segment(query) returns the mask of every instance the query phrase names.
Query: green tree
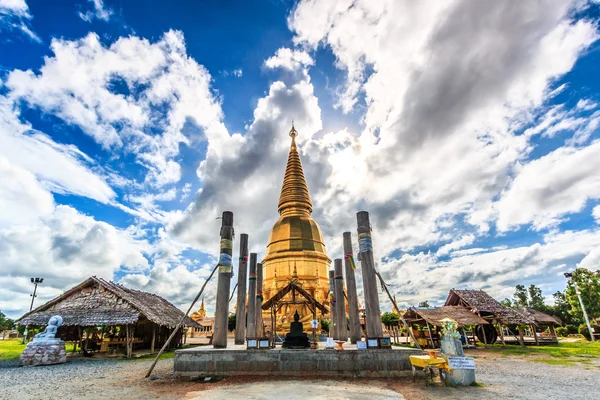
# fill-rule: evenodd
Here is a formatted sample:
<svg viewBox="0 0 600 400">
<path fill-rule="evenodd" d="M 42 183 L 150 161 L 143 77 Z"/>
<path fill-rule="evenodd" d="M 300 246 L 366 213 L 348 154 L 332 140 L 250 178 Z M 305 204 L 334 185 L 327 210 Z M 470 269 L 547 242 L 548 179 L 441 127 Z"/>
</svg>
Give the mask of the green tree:
<svg viewBox="0 0 600 400">
<path fill-rule="evenodd" d="M 13 329 L 15 324 L 13 320 L 9 318 L 7 318 L 5 314 L 1 311 L 0 312 L 0 330 L 3 334 L 3 340 L 4 338 L 4 331 Z"/>
<path fill-rule="evenodd" d="M 564 325 L 579 325 L 583 322 L 570 312 L 571 306 L 568 300 L 567 301 L 566 291 L 562 292 L 558 291 L 553 294 L 554 301 L 554 305 L 551 307 L 549 307 L 549 313 L 556 316 L 561 319 Z M 571 333 L 577 333 L 575 332 L 568 332 Z"/>
<path fill-rule="evenodd" d="M 321 326 L 321 330 L 327 332 L 329 332 L 330 324 L 328 320 L 322 319 L 320 320 Z"/>
<path fill-rule="evenodd" d="M 507 298 L 503 299 L 505 300 L 500 301 L 501 304 L 507 307 L 511 308 L 513 307 L 513 303 L 511 299 Z"/>
<path fill-rule="evenodd" d="M 234 331 L 236 328 L 236 314 L 230 314 L 228 318 L 228 330 L 230 331 Z"/>
<path fill-rule="evenodd" d="M 389 329 L 392 326 L 397 326 L 400 319 L 400 316 L 394 313 L 390 312 L 386 312 L 381 316 L 381 320 L 384 325 Z"/>
<path fill-rule="evenodd" d="M 514 302 L 513 303 L 515 307 L 527 307 L 528 305 L 528 294 L 526 289 L 524 285 L 516 285 L 514 294 L 513 295 Z"/>
<path fill-rule="evenodd" d="M 430 306 L 427 300 L 420 302 L 418 306 L 419 307 L 429 308 Z"/>
<path fill-rule="evenodd" d="M 571 307 L 569 313 L 581 321 L 584 322 L 583 314 L 575 288 L 575 281 L 579 289 L 584 306 L 590 319 L 600 318 L 600 271 L 593 272 L 583 268 L 578 268 L 573 273 L 567 284 L 566 293 L 566 299 Z"/>
<path fill-rule="evenodd" d="M 539 311 L 545 312 L 548 310 L 548 306 L 544 302 L 544 298 L 541 289 L 532 283 L 527 289 L 524 285 L 516 285 L 512 303 L 509 307 L 513 306 L 516 307 L 529 307 Z M 508 299 L 504 299 L 506 300 L 511 301 Z"/>
</svg>

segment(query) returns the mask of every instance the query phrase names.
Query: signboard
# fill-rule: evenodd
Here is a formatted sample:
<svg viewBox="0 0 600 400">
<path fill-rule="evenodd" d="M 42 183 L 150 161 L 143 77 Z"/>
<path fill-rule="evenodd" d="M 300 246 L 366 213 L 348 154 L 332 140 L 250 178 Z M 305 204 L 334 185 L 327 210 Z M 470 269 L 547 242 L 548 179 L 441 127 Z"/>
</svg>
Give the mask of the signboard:
<svg viewBox="0 0 600 400">
<path fill-rule="evenodd" d="M 391 341 L 389 337 L 383 337 L 379 339 L 379 342 L 380 348 L 391 348 Z"/>
<path fill-rule="evenodd" d="M 367 347 L 367 343 L 364 341 L 358 341 L 357 344 L 357 348 L 360 349 L 366 349 Z"/>
<path fill-rule="evenodd" d="M 379 347 L 378 340 L 376 339 L 368 339 L 367 342 L 368 347 L 371 348 L 377 348 Z"/>
<path fill-rule="evenodd" d="M 475 368 L 475 363 L 473 358 L 465 357 L 449 357 L 448 360 L 448 364 L 451 370 L 452 369 L 457 369 L 474 370 Z"/>
<path fill-rule="evenodd" d="M 318 327 L 318 321 L 316 320 L 312 320 L 312 323 L 311 324 L 313 329 L 319 328 Z"/>
<path fill-rule="evenodd" d="M 269 344 L 269 340 L 267 339 L 261 339 L 259 343 L 259 348 L 263 349 L 268 348 L 270 348 Z"/>
<path fill-rule="evenodd" d="M 248 339 L 247 343 L 247 347 L 250 348 L 257 348 L 257 340 L 253 339 Z"/>
</svg>

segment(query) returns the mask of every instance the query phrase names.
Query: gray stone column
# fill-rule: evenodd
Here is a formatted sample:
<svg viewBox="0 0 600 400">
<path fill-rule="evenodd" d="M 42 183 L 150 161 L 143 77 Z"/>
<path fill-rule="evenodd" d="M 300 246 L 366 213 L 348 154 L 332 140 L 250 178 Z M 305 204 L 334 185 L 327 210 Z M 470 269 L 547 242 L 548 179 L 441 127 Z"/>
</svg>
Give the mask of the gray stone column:
<svg viewBox="0 0 600 400">
<path fill-rule="evenodd" d="M 337 331 L 336 314 L 336 306 L 334 284 L 334 271 L 330 269 L 329 274 L 329 287 L 330 293 L 329 291 L 330 303 L 330 337 L 335 339 L 338 335 Z"/>
<path fill-rule="evenodd" d="M 244 344 L 245 340 L 246 312 L 246 285 L 248 262 L 248 235 L 244 233 L 240 235 L 240 252 L 238 274 L 238 283 L 237 302 L 236 319 L 235 344 Z"/>
<path fill-rule="evenodd" d="M 222 224 L 220 234 L 221 238 L 220 245 L 220 249 L 218 277 L 214 331 L 213 338 L 213 348 L 227 348 L 227 342 L 229 305 L 230 280 L 233 274 L 232 255 L 232 244 L 234 231 L 233 226 L 233 213 L 229 211 L 225 211 L 222 215 Z"/>
<path fill-rule="evenodd" d="M 246 338 L 257 338 L 256 327 L 256 297 L 256 283 L 257 276 L 256 272 L 257 262 L 257 253 L 251 253 L 250 256 L 249 279 L 248 280 L 248 305 L 247 328 Z"/>
<path fill-rule="evenodd" d="M 357 292 L 355 276 L 355 264 L 353 256 L 352 242 L 351 237 L 351 232 L 343 232 L 343 244 L 345 264 L 346 285 L 346 289 L 348 297 L 348 313 L 350 329 L 350 338 L 352 345 L 361 340 L 360 320 L 358 306 Z"/>
<path fill-rule="evenodd" d="M 264 338 L 264 329 L 262 311 L 262 305 L 264 300 L 262 291 L 263 285 L 263 267 L 261 263 L 258 263 L 256 269 L 257 280 L 256 281 L 256 296 L 255 300 L 256 304 L 256 331 L 257 337 Z"/>
<path fill-rule="evenodd" d="M 343 274 L 342 259 L 334 259 L 334 287 L 336 299 L 336 315 L 337 335 L 336 339 L 340 341 L 347 341 L 348 337 L 347 332 L 347 325 L 344 294 Z"/>
<path fill-rule="evenodd" d="M 371 227 L 369 217 L 369 213 L 365 211 L 361 211 L 357 213 L 357 218 L 359 245 L 359 255 L 361 263 L 364 290 L 366 321 L 368 336 L 374 338 L 383 336 L 377 287 L 377 279 L 375 273 L 375 265 L 372 247 L 371 232 Z"/>
</svg>

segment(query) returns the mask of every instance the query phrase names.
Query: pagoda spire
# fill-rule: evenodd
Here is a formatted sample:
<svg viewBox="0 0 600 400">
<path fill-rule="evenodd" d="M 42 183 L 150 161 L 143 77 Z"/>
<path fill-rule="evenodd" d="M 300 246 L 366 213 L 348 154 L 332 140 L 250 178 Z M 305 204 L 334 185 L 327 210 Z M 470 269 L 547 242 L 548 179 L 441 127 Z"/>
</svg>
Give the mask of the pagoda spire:
<svg viewBox="0 0 600 400">
<path fill-rule="evenodd" d="M 278 205 L 278 210 L 281 215 L 287 214 L 291 215 L 304 214 L 312 214 L 312 204 L 311 200 L 295 140 L 298 133 L 295 128 L 292 120 L 292 127 L 289 134 L 292 139 L 284 178 Z"/>
</svg>

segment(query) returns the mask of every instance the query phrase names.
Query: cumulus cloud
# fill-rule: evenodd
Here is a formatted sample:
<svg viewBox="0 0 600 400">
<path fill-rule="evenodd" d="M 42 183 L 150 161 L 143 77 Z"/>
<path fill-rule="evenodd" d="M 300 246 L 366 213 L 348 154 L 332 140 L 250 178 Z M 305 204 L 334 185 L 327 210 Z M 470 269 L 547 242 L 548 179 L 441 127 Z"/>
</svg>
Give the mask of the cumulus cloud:
<svg viewBox="0 0 600 400">
<path fill-rule="evenodd" d="M 149 264 L 143 253 L 151 249 L 146 241 L 133 238 L 128 231 L 118 229 L 106 223 L 82 214 L 70 206 L 58 205 L 51 213 L 27 225 L 16 225 L 6 228 L 0 228 L 0 256 L 3 266 L 0 276 L 0 285 L 5 290 L 14 291 L 13 296 L 2 296 L 3 309 L 15 314 L 24 310 L 30 288 L 25 285 L 31 276 L 40 276 L 45 278 L 44 291 L 40 291 L 40 301 L 45 301 L 92 275 L 112 279 L 114 273 L 122 268 L 129 270 L 145 270 Z"/>
<path fill-rule="evenodd" d="M 31 28 L 29 22 L 33 18 L 29 11 L 29 8 L 25 0 L 0 0 L 0 32 L 3 30 L 17 30 L 29 37 L 32 40 L 36 42 L 41 42 L 41 40 Z"/>
<path fill-rule="evenodd" d="M 156 44 L 134 36 L 119 39 L 108 47 L 104 46 L 93 32 L 79 40 L 53 39 L 51 46 L 54 57 L 47 57 L 39 72 L 16 70 L 10 73 L 6 81 L 10 98 L 59 117 L 66 122 L 79 128 L 107 150 L 134 155 L 138 163 L 148 170 L 144 182 L 157 187 L 176 182 L 181 178 L 181 167 L 175 159 L 179 151 L 179 145 L 203 138 L 216 140 L 227 133 L 221 121 L 221 108 L 211 92 L 211 77 L 207 70 L 187 55 L 182 32 L 168 31 Z"/>
<path fill-rule="evenodd" d="M 496 206 L 498 210 L 498 217 L 497 226 L 500 232 L 532 222 L 536 230 L 558 224 L 566 214 L 581 211 L 589 199 L 600 199 L 600 161 L 598 157 L 600 150 L 600 142 L 596 141 L 585 148 L 562 147 L 538 159 L 532 161 L 520 167 L 516 177 L 507 190 L 503 193 Z"/>
</svg>

